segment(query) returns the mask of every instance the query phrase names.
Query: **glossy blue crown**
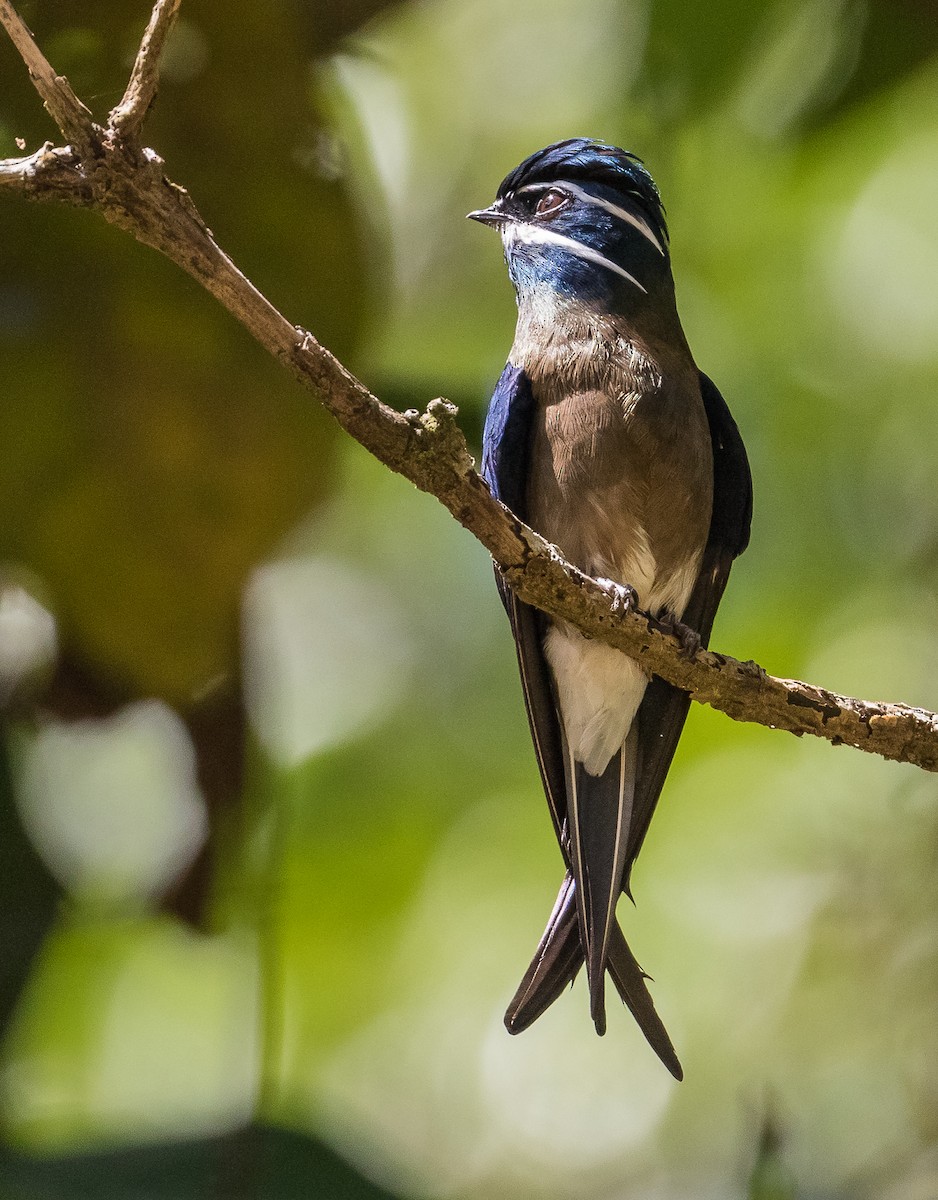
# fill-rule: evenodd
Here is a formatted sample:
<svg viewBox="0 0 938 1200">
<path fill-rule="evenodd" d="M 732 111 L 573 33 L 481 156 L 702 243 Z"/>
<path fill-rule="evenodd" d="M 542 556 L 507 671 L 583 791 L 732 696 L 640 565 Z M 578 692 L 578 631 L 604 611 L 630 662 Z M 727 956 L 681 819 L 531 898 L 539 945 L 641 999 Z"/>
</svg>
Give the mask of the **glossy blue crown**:
<svg viewBox="0 0 938 1200">
<path fill-rule="evenodd" d="M 551 145 L 531 155 L 505 177 L 496 193 L 499 199 L 520 188 L 534 183 L 566 180 L 596 183 L 627 195 L 639 204 L 663 242 L 667 241 L 667 228 L 664 208 L 656 184 L 639 158 L 630 152 L 594 139 L 572 138 Z"/>
</svg>

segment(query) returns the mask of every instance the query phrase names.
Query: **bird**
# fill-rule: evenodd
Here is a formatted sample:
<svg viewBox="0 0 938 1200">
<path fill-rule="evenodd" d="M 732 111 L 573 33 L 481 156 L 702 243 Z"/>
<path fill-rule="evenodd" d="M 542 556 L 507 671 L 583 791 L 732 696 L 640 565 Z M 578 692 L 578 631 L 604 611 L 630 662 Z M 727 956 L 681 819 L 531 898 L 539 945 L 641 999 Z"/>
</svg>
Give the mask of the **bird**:
<svg viewBox="0 0 938 1200">
<path fill-rule="evenodd" d="M 684 649 L 706 646 L 732 563 L 748 544 L 752 509 L 752 478 L 741 435 L 722 395 L 694 361 L 678 317 L 665 212 L 656 184 L 637 155 L 594 138 L 569 138 L 533 153 L 503 179 L 492 204 L 467 216 L 499 231 L 518 309 L 514 341 L 490 402 L 483 433 L 481 473 L 494 497 L 554 545 L 576 567 L 609 585 L 623 605 L 633 605 L 667 624 L 692 630 Z M 605 973 L 656 1053 L 677 1080 L 683 1068 L 616 917 L 618 897 L 625 894 L 689 709 L 689 694 L 645 671 L 633 658 L 518 600 L 496 566 L 496 582 L 512 628 L 532 740 L 566 873 L 545 931 L 504 1019 L 510 1033 L 524 1031 L 563 993 L 585 963 L 592 1020 L 598 1035 L 606 1032 Z"/>
</svg>

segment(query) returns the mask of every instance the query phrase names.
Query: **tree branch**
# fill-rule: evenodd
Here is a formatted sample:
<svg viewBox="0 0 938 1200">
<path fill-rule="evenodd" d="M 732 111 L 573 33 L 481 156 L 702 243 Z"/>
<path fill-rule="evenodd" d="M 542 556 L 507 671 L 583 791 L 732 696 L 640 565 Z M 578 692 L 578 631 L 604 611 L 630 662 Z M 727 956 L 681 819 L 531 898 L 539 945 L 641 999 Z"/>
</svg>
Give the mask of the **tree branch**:
<svg viewBox="0 0 938 1200">
<path fill-rule="evenodd" d="M 0 189 L 36 200 L 53 200 L 94 208 L 106 219 L 167 256 L 204 286 L 262 345 L 312 388 L 344 429 L 387 466 L 437 498 L 485 546 L 521 599 L 636 658 L 645 667 L 734 719 L 821 737 L 932 771 L 938 770 L 938 714 L 906 706 L 864 702 L 800 682 L 772 677 L 754 663 L 702 650 L 688 656 L 677 636 L 644 613 L 624 611 L 610 589 L 583 574 L 493 498 L 475 470 L 452 405 L 433 399 L 425 411 L 400 413 L 383 404 L 308 332 L 294 326 L 250 283 L 218 245 L 185 190 L 167 179 L 160 156 L 136 142 L 140 126 L 155 94 L 159 59 L 180 0 L 157 0 L 125 96 L 102 130 L 45 60 L 7 0 L 0 0 L 0 20 L 9 30 L 43 98 L 73 147 L 45 146 L 31 156 L 0 162 Z"/>
<path fill-rule="evenodd" d="M 91 201 L 90 192 L 80 167 L 80 163 L 70 148 L 54 148 L 51 142 L 46 142 L 40 149 L 25 157 L 0 160 L 0 192 L 9 191 L 36 200 L 57 200 L 75 205 L 88 205 Z"/>
<path fill-rule="evenodd" d="M 109 125 L 122 139 L 133 139 L 138 137 L 148 112 L 155 98 L 159 80 L 159 65 L 167 40 L 175 21 L 182 0 L 156 0 L 148 26 L 143 36 L 125 93 L 119 105 L 112 110 L 109 117 Z"/>
<path fill-rule="evenodd" d="M 66 139 L 80 147 L 87 148 L 94 135 L 95 126 L 90 112 L 74 93 L 65 77 L 57 75 L 36 44 L 31 33 L 9 1 L 0 0 L 0 20 L 27 66 L 30 76 L 48 111 Z"/>
</svg>

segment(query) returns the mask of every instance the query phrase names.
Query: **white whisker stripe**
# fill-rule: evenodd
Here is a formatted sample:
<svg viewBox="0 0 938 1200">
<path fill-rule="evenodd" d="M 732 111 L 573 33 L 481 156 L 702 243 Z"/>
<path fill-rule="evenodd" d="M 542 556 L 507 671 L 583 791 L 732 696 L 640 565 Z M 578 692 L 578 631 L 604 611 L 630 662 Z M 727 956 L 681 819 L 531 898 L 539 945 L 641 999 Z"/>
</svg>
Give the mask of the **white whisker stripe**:
<svg viewBox="0 0 938 1200">
<path fill-rule="evenodd" d="M 544 227 L 526 223 L 511 223 L 504 228 L 503 236 L 506 246 L 511 242 L 518 241 L 527 244 L 554 245 L 579 258 L 596 263 L 620 275 L 635 285 L 645 294 L 648 290 L 633 276 L 617 264 L 588 245 Z"/>
<path fill-rule="evenodd" d="M 604 198 L 592 194 L 576 184 L 565 180 L 547 184 L 531 184 L 518 190 L 522 192 L 533 190 L 549 190 L 554 189 L 568 192 L 584 202 L 601 208 L 618 218 L 630 224 L 645 236 L 655 247 L 661 255 L 665 256 L 665 251 L 660 241 L 646 221 L 625 209 Z"/>
</svg>

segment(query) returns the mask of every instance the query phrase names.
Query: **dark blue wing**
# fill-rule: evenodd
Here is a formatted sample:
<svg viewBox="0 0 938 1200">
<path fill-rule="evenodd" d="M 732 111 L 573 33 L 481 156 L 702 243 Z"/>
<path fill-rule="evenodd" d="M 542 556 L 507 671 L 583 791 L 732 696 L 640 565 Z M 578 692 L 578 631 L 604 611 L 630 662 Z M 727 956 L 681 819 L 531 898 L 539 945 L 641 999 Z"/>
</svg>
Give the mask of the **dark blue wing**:
<svg viewBox="0 0 938 1200">
<path fill-rule="evenodd" d="M 496 570 L 496 581 L 509 618 L 515 643 L 529 724 L 542 780 L 558 838 L 562 842 L 566 808 L 565 781 L 561 735 L 548 667 L 542 649 L 544 619 L 540 613 L 517 599 Z M 526 493 L 530 453 L 537 402 L 523 369 L 507 364 L 497 384 L 490 405 L 483 432 L 482 474 L 493 494 L 522 520 L 526 520 Z"/>
<path fill-rule="evenodd" d="M 714 462 L 714 503 L 707 551 L 717 551 L 721 557 L 729 556 L 730 562 L 745 550 L 749 543 L 753 501 L 751 472 L 741 435 L 724 399 L 714 383 L 700 372 L 701 391 L 710 429 Z M 727 564 L 717 600 L 722 596 L 729 570 Z M 711 623 L 716 607 L 714 603 L 710 616 Z"/>
<path fill-rule="evenodd" d="M 498 380 L 488 410 L 483 432 L 481 473 L 493 495 L 523 519 L 533 425 L 536 403 L 529 380 L 522 369 L 509 363 Z"/>
</svg>

